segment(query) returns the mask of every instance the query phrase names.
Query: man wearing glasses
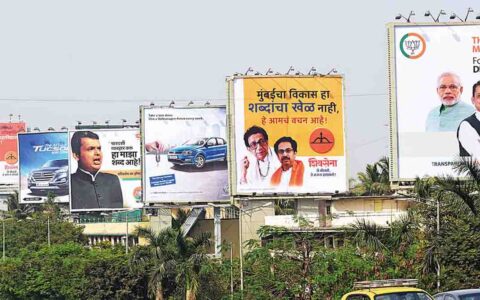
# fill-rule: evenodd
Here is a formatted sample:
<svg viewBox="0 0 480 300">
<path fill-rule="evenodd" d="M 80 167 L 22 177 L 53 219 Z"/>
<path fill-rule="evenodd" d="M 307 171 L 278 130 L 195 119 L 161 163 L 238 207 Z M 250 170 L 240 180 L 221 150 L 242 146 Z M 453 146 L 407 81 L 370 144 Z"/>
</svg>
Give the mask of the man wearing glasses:
<svg viewBox="0 0 480 300">
<path fill-rule="evenodd" d="M 244 133 L 244 142 L 250 154 L 244 157 L 241 162 L 241 169 L 240 184 L 261 184 L 259 185 L 268 184 L 274 171 L 279 165 L 278 161 L 273 156 L 273 151 L 268 144 L 268 134 L 263 128 L 256 126 L 252 126 Z"/>
<path fill-rule="evenodd" d="M 463 87 L 459 76 L 451 72 L 446 72 L 441 74 L 438 78 L 437 93 L 439 97 L 441 104 L 429 112 L 426 122 L 426 132 L 452 131 L 456 131 L 460 122 L 464 119 L 469 116 L 475 111 L 472 106 L 461 101 L 461 95 L 463 91 Z"/>
<path fill-rule="evenodd" d="M 282 137 L 275 142 L 274 147 L 275 152 L 278 158 L 282 165 L 276 170 L 272 176 L 271 181 L 271 186 L 303 186 L 303 181 L 304 167 L 303 162 L 299 160 L 295 160 L 297 151 L 297 142 L 290 137 Z"/>
</svg>

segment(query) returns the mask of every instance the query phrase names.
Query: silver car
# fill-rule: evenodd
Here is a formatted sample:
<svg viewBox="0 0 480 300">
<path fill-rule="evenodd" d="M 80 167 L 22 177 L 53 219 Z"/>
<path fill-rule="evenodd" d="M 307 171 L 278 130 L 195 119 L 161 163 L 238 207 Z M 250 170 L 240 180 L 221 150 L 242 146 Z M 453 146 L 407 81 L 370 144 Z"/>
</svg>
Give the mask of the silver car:
<svg viewBox="0 0 480 300">
<path fill-rule="evenodd" d="M 480 300 L 480 289 L 464 289 L 462 290 L 456 290 L 439 293 L 433 296 L 435 300 Z"/>
</svg>

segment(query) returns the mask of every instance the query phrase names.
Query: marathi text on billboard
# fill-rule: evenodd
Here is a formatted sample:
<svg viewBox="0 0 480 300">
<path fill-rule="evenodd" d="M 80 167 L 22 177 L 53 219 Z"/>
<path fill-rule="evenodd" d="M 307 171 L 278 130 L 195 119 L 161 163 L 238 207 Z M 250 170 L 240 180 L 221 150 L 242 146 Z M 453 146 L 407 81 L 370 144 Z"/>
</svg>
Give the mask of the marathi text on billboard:
<svg viewBox="0 0 480 300">
<path fill-rule="evenodd" d="M 69 136 L 70 144 L 71 211 L 120 210 L 126 208 L 139 208 L 143 206 L 142 198 L 141 179 L 140 134 L 137 130 L 120 129 L 122 130 L 86 130 L 70 132 Z"/>
<path fill-rule="evenodd" d="M 20 189 L 20 203 L 43 203 L 49 197 L 54 197 L 54 202 L 69 202 L 69 196 L 68 156 L 68 132 L 46 132 L 44 133 L 27 133 L 18 135 Z"/>
<path fill-rule="evenodd" d="M 455 25 L 401 26 L 397 24 L 390 28 L 393 38 L 390 42 L 391 57 L 390 64 L 394 67 L 391 76 L 391 97 L 393 118 L 391 118 L 392 138 L 392 163 L 393 171 L 391 175 L 393 180 L 412 180 L 417 177 L 449 175 L 458 176 L 453 168 L 459 156 L 480 156 L 479 129 L 475 106 L 473 86 L 480 78 L 480 38 L 478 34 L 480 25 Z M 480 109 L 480 96 L 477 104 Z"/>
<path fill-rule="evenodd" d="M 0 184 L 17 184 L 19 175 L 18 165 L 17 134 L 25 131 L 25 123 L 20 122 L 18 123 L 0 123 Z"/>
<path fill-rule="evenodd" d="M 226 113 L 224 107 L 193 108 L 178 108 L 144 107 L 142 111 L 142 117 L 144 145 L 144 186 L 146 202 L 200 202 L 228 200 L 227 146 L 226 135 Z"/>
<path fill-rule="evenodd" d="M 293 77 L 237 78 L 233 80 L 233 100 L 234 114 L 235 154 L 233 158 L 235 184 L 233 189 L 235 194 L 308 194 L 332 193 L 347 190 L 345 147 L 343 121 L 343 85 L 341 76 L 333 77 Z"/>
</svg>

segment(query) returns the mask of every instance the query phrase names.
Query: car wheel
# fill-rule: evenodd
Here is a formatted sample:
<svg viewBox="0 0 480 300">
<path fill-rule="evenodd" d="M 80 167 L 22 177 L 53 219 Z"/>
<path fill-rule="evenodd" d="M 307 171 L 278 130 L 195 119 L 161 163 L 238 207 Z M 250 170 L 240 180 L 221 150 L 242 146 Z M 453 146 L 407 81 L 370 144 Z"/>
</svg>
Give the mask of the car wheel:
<svg viewBox="0 0 480 300">
<path fill-rule="evenodd" d="M 195 167 L 199 169 L 203 168 L 205 164 L 205 157 L 202 155 L 198 155 L 195 159 Z"/>
</svg>

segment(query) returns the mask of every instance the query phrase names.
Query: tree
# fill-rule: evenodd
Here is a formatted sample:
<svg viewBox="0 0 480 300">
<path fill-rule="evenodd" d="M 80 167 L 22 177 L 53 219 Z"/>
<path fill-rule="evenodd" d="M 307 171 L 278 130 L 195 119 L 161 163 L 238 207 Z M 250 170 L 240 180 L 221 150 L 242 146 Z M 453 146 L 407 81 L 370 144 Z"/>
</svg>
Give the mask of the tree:
<svg viewBox="0 0 480 300">
<path fill-rule="evenodd" d="M 354 193 L 362 195 L 383 195 L 391 193 L 390 187 L 389 174 L 389 162 L 387 157 L 382 157 L 379 161 L 373 164 L 367 164 L 365 172 L 359 172 L 357 175 L 360 183 L 355 186 L 353 190 Z"/>
<path fill-rule="evenodd" d="M 425 243 L 423 250 L 426 254 L 423 260 L 423 270 L 426 275 L 431 274 L 440 266 L 442 288 L 463 288 L 478 287 L 480 283 L 480 262 L 478 258 L 480 254 L 480 194 L 480 167 L 476 161 L 470 158 L 461 158 L 454 168 L 461 179 L 449 176 L 432 178 L 417 179 L 415 191 L 419 200 L 425 203 L 418 208 L 423 216 L 422 221 L 424 228 L 424 237 Z M 436 225 L 436 206 L 428 205 L 429 201 L 435 203 L 437 200 L 440 207 L 440 230 L 437 234 Z M 430 286 L 435 286 L 435 276 L 430 276 Z"/>
<path fill-rule="evenodd" d="M 137 228 L 136 233 L 147 240 L 148 246 L 138 247 L 132 259 L 132 264 L 144 268 L 148 270 L 148 286 L 149 294 L 155 297 L 155 299 L 163 299 L 173 294 L 182 295 L 190 300 L 196 298 L 198 292 L 200 272 L 203 264 L 207 259 L 205 255 L 207 249 L 210 245 L 209 234 L 204 234 L 196 238 L 184 237 L 182 232 L 178 230 L 170 228 L 165 229 L 157 233 L 149 228 Z"/>
</svg>

